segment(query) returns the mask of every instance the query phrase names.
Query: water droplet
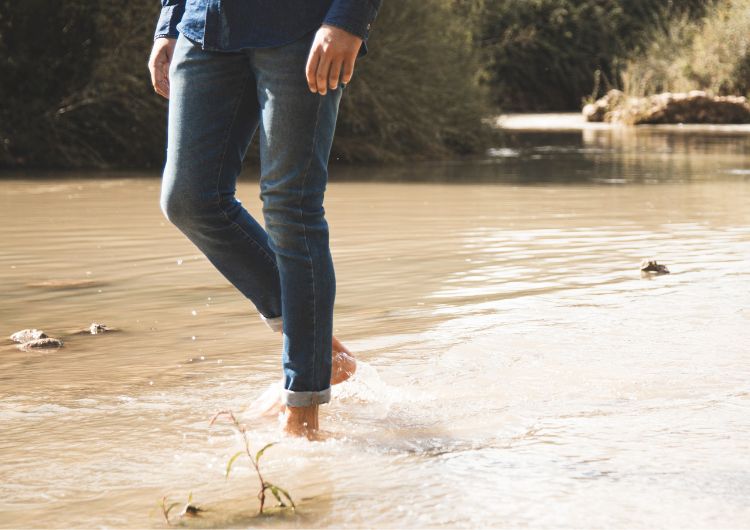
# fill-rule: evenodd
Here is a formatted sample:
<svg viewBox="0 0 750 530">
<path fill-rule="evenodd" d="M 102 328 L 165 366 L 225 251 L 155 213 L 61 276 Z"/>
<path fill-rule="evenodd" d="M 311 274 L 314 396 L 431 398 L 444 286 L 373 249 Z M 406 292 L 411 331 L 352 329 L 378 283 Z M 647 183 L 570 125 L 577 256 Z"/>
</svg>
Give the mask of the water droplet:
<svg viewBox="0 0 750 530">
<path fill-rule="evenodd" d="M 86 273 L 84 273 L 88 276 L 91 276 L 92 275 L 92 271 L 86 271 Z"/>
<path fill-rule="evenodd" d="M 184 259 L 180 258 L 176 260 L 176 264 L 178 265 L 182 265 L 183 261 L 183 260 Z"/>
<path fill-rule="evenodd" d="M 202 360 L 205 360 L 205 356 L 200 356 L 201 361 Z"/>
<path fill-rule="evenodd" d="M 149 385 L 153 385 L 155 383 L 153 381 L 149 381 Z"/>
<path fill-rule="evenodd" d="M 198 314 L 196 310 L 192 310 L 191 313 L 193 316 L 197 316 L 197 314 Z"/>
<path fill-rule="evenodd" d="M 196 336 L 192 336 L 191 338 L 194 342 L 196 340 Z"/>
<path fill-rule="evenodd" d="M 222 360 L 220 358 L 218 361 L 217 359 L 217 364 L 222 364 Z"/>
</svg>

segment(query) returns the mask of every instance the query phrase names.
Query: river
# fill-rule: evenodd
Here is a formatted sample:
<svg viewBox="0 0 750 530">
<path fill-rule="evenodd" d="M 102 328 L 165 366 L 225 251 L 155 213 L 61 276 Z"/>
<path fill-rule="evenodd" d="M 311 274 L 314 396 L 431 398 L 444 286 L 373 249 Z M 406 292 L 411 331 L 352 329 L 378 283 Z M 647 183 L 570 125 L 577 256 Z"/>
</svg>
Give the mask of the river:
<svg viewBox="0 0 750 530">
<path fill-rule="evenodd" d="M 503 145 L 479 160 L 380 167 L 333 166 L 326 202 L 338 282 L 335 332 L 361 361 L 355 378 L 334 388 L 333 403 L 322 408 L 321 424 L 329 439 L 314 443 L 281 437 L 275 420 L 251 419 L 247 405 L 280 376 L 280 340 L 263 325 L 253 308 L 159 212 L 159 175 L 127 172 L 5 174 L 0 181 L 0 336 L 36 327 L 66 341 L 60 350 L 21 351 L 7 339 L 0 347 L 0 528 L 164 528 L 157 504 L 163 496 L 183 503 L 189 492 L 206 513 L 180 523 L 187 527 L 475 528 L 479 527 L 748 528 L 750 515 L 750 134 L 647 129 L 634 131 L 509 132 Z M 228 480 L 224 478 L 225 465 L 242 443 L 226 422 L 207 426 L 212 414 L 229 408 L 247 423 L 253 448 L 276 441 L 261 460 L 265 478 L 289 490 L 298 508 L 257 518 L 256 482 L 246 461 L 238 460 Z M 248 168 L 237 193 L 249 210 L 259 216 L 256 169 Z M 668 265 L 671 275 L 642 277 L 638 264 L 647 257 Z M 96 321 L 121 330 L 98 335 L 72 334 Z"/>
</svg>

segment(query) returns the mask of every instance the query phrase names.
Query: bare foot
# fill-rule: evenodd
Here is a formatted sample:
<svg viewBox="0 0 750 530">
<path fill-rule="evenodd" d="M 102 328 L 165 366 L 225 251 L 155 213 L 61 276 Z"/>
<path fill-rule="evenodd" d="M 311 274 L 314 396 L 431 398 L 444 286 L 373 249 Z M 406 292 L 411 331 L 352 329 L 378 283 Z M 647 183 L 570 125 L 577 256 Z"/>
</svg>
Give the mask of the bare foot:
<svg viewBox="0 0 750 530">
<path fill-rule="evenodd" d="M 282 421 L 282 428 L 285 434 L 296 437 L 305 437 L 309 440 L 317 440 L 319 436 L 319 405 L 313 405 L 305 407 L 295 407 L 287 406 Z"/>
<path fill-rule="evenodd" d="M 332 385 L 338 384 L 350 378 L 356 372 L 356 360 L 348 349 L 334 336 L 332 342 L 332 354 L 333 356 L 331 382 Z"/>
<path fill-rule="evenodd" d="M 276 382 L 271 384 L 262 395 L 257 398 L 249 407 L 252 416 L 275 416 L 285 411 L 285 407 L 283 404 L 282 393 L 284 381 L 282 377 L 281 382 Z M 334 385 L 341 383 L 349 379 L 356 371 L 356 360 L 348 349 L 334 336 L 332 342 L 332 365 L 331 384 Z"/>
</svg>

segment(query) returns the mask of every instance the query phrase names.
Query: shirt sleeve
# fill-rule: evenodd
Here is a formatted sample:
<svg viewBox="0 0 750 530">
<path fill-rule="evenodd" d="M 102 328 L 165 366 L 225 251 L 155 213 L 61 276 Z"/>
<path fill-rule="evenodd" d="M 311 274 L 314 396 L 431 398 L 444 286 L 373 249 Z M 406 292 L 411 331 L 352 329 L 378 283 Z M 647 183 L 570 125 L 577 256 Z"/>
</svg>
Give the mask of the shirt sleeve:
<svg viewBox="0 0 750 530">
<path fill-rule="evenodd" d="M 382 2 L 382 0 L 334 0 L 324 20 L 324 24 L 341 28 L 361 38 L 365 41 L 367 40 L 371 26 L 375 19 Z"/>
<path fill-rule="evenodd" d="M 176 27 L 181 20 L 184 13 L 186 0 L 161 0 L 162 9 L 158 20 L 154 36 L 154 40 L 161 37 L 175 38 L 179 35 Z"/>
</svg>

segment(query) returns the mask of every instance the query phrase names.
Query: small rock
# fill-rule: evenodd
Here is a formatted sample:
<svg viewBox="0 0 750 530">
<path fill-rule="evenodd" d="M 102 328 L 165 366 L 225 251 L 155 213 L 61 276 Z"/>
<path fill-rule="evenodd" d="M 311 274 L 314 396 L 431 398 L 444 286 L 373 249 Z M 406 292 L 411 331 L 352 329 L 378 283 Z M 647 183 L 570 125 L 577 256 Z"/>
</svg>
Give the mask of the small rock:
<svg viewBox="0 0 750 530">
<path fill-rule="evenodd" d="M 63 341 L 59 339 L 50 337 L 46 337 L 39 339 L 28 341 L 18 346 L 19 348 L 24 350 L 33 349 L 57 349 L 63 346 Z"/>
<path fill-rule="evenodd" d="M 640 270 L 644 273 L 654 273 L 658 275 L 669 274 L 670 272 L 666 266 L 658 263 L 657 261 L 651 260 L 644 260 L 641 264 Z"/>
<path fill-rule="evenodd" d="M 48 337 L 43 331 L 36 329 L 24 329 L 13 334 L 9 337 L 12 341 L 20 343 L 24 343 L 35 340 L 47 338 Z"/>
<path fill-rule="evenodd" d="M 187 504 L 179 515 L 181 517 L 198 517 L 201 513 L 205 511 L 205 510 L 197 506 L 191 504 Z"/>
<path fill-rule="evenodd" d="M 89 328 L 89 332 L 93 335 L 97 334 L 104 333 L 111 330 L 106 326 L 107 325 L 96 323 L 92 323 Z"/>
<path fill-rule="evenodd" d="M 120 331 L 116 328 L 112 328 L 102 324 L 94 322 L 89 326 L 87 328 L 75 330 L 70 333 L 74 334 L 78 334 L 93 335 L 111 332 Z"/>
</svg>

